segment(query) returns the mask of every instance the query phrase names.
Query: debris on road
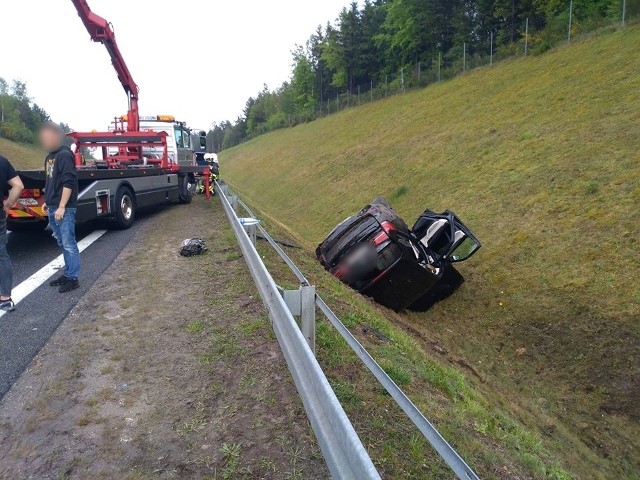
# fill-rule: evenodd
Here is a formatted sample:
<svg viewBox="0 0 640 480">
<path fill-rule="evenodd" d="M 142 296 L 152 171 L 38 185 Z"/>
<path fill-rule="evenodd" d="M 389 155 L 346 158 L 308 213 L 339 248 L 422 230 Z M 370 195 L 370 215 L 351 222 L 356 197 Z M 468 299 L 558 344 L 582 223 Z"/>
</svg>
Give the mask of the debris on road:
<svg viewBox="0 0 640 480">
<path fill-rule="evenodd" d="M 189 257 L 201 254 L 207 251 L 207 247 L 201 238 L 192 238 L 190 239 L 185 239 L 182 243 L 180 251 L 180 255 L 185 257 Z"/>
</svg>

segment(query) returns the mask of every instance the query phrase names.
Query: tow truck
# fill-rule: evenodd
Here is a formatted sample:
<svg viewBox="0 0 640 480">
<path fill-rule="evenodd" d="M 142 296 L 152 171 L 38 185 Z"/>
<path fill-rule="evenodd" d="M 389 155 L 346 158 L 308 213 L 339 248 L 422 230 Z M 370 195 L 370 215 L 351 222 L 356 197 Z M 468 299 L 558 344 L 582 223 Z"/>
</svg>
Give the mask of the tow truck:
<svg viewBox="0 0 640 480">
<path fill-rule="evenodd" d="M 190 144 L 191 133 L 184 123 L 178 122 L 171 116 L 140 117 L 138 104 L 139 89 L 118 47 L 113 28 L 109 22 L 92 11 L 86 0 L 71 0 L 92 41 L 100 43 L 106 48 L 119 80 L 127 95 L 128 101 L 128 113 L 115 118 L 111 128 L 103 132 L 72 132 L 68 134 L 75 146 L 75 158 L 79 187 L 76 219 L 79 223 L 102 219 L 108 219 L 119 228 L 126 229 L 133 225 L 138 209 L 174 202 L 190 203 L 195 192 L 196 176 L 201 176 L 209 184 L 209 167 L 197 165 Z M 8 230 L 15 231 L 45 228 L 47 224 L 47 215 L 43 212 L 44 196 L 43 192 L 46 179 L 44 170 L 27 170 L 18 172 L 25 186 L 22 196 L 7 216 Z M 101 160 L 85 159 L 82 152 L 87 150 L 101 152 Z M 209 199 L 208 184 L 206 191 Z"/>
</svg>

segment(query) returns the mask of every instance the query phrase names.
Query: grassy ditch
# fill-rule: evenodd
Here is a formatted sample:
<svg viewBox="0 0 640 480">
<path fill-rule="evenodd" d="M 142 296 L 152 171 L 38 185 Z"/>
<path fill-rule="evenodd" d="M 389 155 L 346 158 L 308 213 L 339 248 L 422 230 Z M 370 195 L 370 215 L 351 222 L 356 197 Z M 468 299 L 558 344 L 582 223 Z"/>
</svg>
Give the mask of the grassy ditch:
<svg viewBox="0 0 640 480">
<path fill-rule="evenodd" d="M 398 329 L 397 314 L 382 310 L 369 300 L 355 293 L 334 278 L 327 275 L 304 250 L 288 249 L 288 253 L 318 288 L 321 295 L 397 384 L 405 390 L 416 404 L 483 478 L 534 478 L 565 479 L 574 478 L 562 468 L 560 459 L 549 452 L 540 436 L 521 422 L 510 412 L 495 404 L 460 371 L 460 364 L 474 372 L 474 368 L 453 357 L 434 340 L 423 337 L 417 338 L 409 327 Z M 442 479 L 452 473 L 382 387 L 376 381 L 329 322 L 323 318 L 317 324 L 317 356 L 339 398 L 384 478 L 411 478 Z M 297 288 L 297 279 L 266 242 L 260 241 L 258 251 L 281 287 L 291 289 Z"/>
<path fill-rule="evenodd" d="M 250 203 L 260 206 L 262 216 L 305 247 L 304 257 L 312 272 L 312 249 L 337 223 L 379 194 L 385 195 L 409 222 L 425 208 L 455 210 L 485 244 L 481 253 L 459 268 L 468 281 L 458 293 L 428 312 L 396 315 L 371 304 L 338 285 L 328 284 L 337 302 L 343 295 L 365 312 L 354 310 L 354 318 L 379 319 L 388 325 L 390 338 L 408 333 L 407 342 L 435 342 L 448 352 L 448 356 L 407 345 L 398 358 L 417 371 L 431 363 L 456 370 L 461 380 L 483 393 L 479 397 L 451 398 L 444 388 L 445 401 L 463 407 L 466 416 L 475 409 L 464 402 L 491 405 L 523 425 L 577 478 L 637 478 L 640 460 L 640 267 L 637 257 L 640 232 L 640 140 L 637 133 L 640 116 L 637 76 L 640 66 L 640 26 L 588 38 L 536 57 L 512 59 L 491 68 L 482 68 L 442 84 L 352 109 L 297 127 L 265 135 L 221 154 L 222 174 Z M 499 436 L 514 429 L 488 417 L 467 424 L 478 438 L 494 430 L 495 444 L 488 454 L 509 456 L 535 476 L 551 475 L 524 458 L 536 449 Z M 320 285 L 327 281 L 320 271 L 316 278 Z"/>
<path fill-rule="evenodd" d="M 0 138 L 0 155 L 1 155 L 9 159 L 13 166 L 17 169 L 39 169 L 43 168 L 44 162 L 44 153 L 35 147 L 29 145 L 25 145 L 13 142 L 4 138 Z"/>
</svg>

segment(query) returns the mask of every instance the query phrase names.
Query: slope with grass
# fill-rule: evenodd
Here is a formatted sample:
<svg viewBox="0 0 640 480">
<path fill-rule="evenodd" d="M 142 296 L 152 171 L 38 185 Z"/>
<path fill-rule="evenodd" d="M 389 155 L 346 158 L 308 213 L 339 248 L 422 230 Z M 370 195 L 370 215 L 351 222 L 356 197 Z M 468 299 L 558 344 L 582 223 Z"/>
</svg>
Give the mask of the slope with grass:
<svg viewBox="0 0 640 480">
<path fill-rule="evenodd" d="M 36 148 L 30 145 L 19 144 L 4 138 L 0 138 L 0 155 L 1 155 L 9 159 L 16 169 L 37 169 L 43 167 L 44 158 L 44 154 Z"/>
<path fill-rule="evenodd" d="M 634 27 L 584 40 L 537 57 L 516 59 L 411 93 L 353 109 L 307 124 L 263 136 L 221 154 L 223 175 L 249 201 L 311 251 L 334 225 L 379 194 L 386 195 L 405 219 L 412 220 L 425 208 L 455 210 L 485 244 L 481 252 L 459 268 L 468 280 L 457 294 L 425 313 L 394 314 L 378 307 L 377 311 L 398 327 L 444 347 L 447 355 L 424 349 L 429 361 L 452 363 L 489 402 L 528 429 L 577 478 L 637 478 L 640 470 L 640 241 L 640 55 L 640 28 Z M 524 447 L 500 445 L 507 453 L 511 447 L 524 471 L 528 470 Z M 497 425 L 472 424 L 480 436 L 490 433 Z M 528 469 L 533 477 L 551 476 L 548 470 Z"/>
</svg>

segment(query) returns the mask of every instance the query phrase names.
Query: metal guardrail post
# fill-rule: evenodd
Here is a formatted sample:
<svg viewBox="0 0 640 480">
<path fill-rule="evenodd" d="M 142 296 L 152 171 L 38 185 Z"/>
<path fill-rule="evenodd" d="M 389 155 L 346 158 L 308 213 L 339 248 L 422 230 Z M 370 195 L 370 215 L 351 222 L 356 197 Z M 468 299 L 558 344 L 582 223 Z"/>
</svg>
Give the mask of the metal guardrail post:
<svg viewBox="0 0 640 480">
<path fill-rule="evenodd" d="M 237 217 L 238 211 L 238 197 L 234 195 L 229 195 L 228 198 L 228 202 L 230 203 L 231 207 L 236 215 Z"/>
<path fill-rule="evenodd" d="M 316 291 L 315 286 L 303 285 L 297 290 L 284 290 L 283 297 L 292 315 L 300 317 L 300 326 L 302 333 L 315 356 L 316 320 Z"/>
<path fill-rule="evenodd" d="M 253 245 L 255 246 L 257 241 L 257 229 L 255 224 L 253 224 L 245 227 L 245 231 L 246 231 Z"/>
<path fill-rule="evenodd" d="M 315 286 L 300 286 L 301 304 L 301 331 L 314 355 L 316 352 L 316 305 L 315 301 L 316 297 L 316 291 Z"/>
<path fill-rule="evenodd" d="M 273 328 L 323 455 L 326 463 L 333 478 L 343 480 L 381 480 L 380 476 L 348 418 L 292 315 L 272 278 L 246 233 L 225 194 L 221 194 L 220 199 L 241 248 L 244 258 L 272 322 Z"/>
<path fill-rule="evenodd" d="M 257 238 L 257 228 L 259 221 L 255 219 L 251 218 L 242 218 L 240 220 L 246 233 L 254 246 L 256 246 Z M 234 210 L 237 215 L 238 211 L 237 205 L 238 204 L 236 196 L 236 207 Z"/>
</svg>

